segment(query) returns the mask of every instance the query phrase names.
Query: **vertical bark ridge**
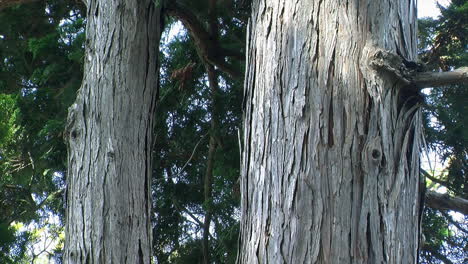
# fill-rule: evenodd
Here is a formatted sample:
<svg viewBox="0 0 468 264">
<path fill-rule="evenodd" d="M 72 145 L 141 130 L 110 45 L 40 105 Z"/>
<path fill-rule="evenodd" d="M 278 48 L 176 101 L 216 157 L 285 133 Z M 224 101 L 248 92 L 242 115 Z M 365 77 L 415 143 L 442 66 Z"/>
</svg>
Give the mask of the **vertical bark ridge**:
<svg viewBox="0 0 468 264">
<path fill-rule="evenodd" d="M 85 76 L 76 101 L 69 111 L 68 123 L 69 137 L 69 168 L 67 179 L 69 204 L 66 215 L 66 239 L 64 257 L 64 263 L 150 263 L 151 257 L 150 190 L 152 133 L 153 129 L 154 104 L 157 94 L 157 58 L 160 33 L 159 21 L 160 11 L 152 1 L 89 1 L 87 2 L 88 10 L 87 33 L 85 65 Z"/>
<path fill-rule="evenodd" d="M 410 60 L 415 60 L 415 30 L 414 1 L 348 1 L 342 3 L 335 1 L 257 1 L 252 4 L 252 15 L 249 27 L 247 64 L 245 89 L 245 148 L 243 153 L 241 246 L 238 263 L 410 263 L 416 261 L 418 205 L 417 193 L 421 126 L 420 112 L 417 103 L 402 104 L 399 98 L 404 87 L 389 76 L 370 67 L 368 62 L 377 49 L 382 49 L 401 54 Z"/>
</svg>

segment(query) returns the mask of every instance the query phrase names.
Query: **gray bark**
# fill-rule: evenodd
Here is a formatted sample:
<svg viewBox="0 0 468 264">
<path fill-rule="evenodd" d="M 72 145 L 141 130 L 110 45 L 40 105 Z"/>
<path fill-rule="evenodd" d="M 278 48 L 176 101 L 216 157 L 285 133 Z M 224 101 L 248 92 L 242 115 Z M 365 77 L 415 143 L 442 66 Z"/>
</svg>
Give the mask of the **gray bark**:
<svg viewBox="0 0 468 264">
<path fill-rule="evenodd" d="M 87 35 L 84 79 L 75 103 L 69 110 L 67 133 L 69 147 L 67 183 L 66 236 L 64 255 L 64 263 L 151 263 L 150 183 L 151 179 L 151 158 L 154 111 L 158 80 L 157 61 L 160 32 L 160 10 L 151 0 L 129 1 L 87 0 Z"/>
<path fill-rule="evenodd" d="M 249 26 L 245 97 L 245 127 L 242 176 L 241 181 L 241 241 L 238 263 L 415 263 L 417 258 L 420 205 L 419 153 L 422 132 L 421 117 L 418 101 L 404 82 L 399 81 L 391 72 L 376 69 L 371 63 L 382 50 L 414 62 L 416 54 L 416 1 L 376 1 L 372 0 L 336 1 L 303 0 L 293 1 L 271 1 L 257 0 L 252 3 L 252 14 Z"/>
<path fill-rule="evenodd" d="M 461 67 L 461 68 L 448 72 L 428 72 L 420 73 L 414 77 L 414 82 L 417 87 L 423 88 L 440 86 L 458 84 L 468 84 L 468 67 Z"/>
<path fill-rule="evenodd" d="M 434 209 L 445 210 L 450 210 L 458 212 L 465 215 L 468 215 L 468 200 L 460 197 L 452 197 L 447 194 L 443 194 L 432 191 L 428 191 L 426 195 L 426 202 L 428 206 Z"/>
</svg>

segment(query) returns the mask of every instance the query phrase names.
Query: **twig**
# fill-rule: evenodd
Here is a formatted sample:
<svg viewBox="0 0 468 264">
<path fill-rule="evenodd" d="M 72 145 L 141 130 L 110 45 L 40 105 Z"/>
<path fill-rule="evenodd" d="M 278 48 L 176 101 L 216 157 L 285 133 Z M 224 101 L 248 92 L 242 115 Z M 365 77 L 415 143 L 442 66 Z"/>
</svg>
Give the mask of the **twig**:
<svg viewBox="0 0 468 264">
<path fill-rule="evenodd" d="M 208 134 L 210 132 L 208 132 L 204 134 L 197 143 L 194 148 L 191 155 L 184 165 L 174 177 L 176 177 L 180 176 L 186 167 L 192 159 L 193 158 L 197 148 L 198 148 L 198 146 L 202 141 Z"/>
</svg>

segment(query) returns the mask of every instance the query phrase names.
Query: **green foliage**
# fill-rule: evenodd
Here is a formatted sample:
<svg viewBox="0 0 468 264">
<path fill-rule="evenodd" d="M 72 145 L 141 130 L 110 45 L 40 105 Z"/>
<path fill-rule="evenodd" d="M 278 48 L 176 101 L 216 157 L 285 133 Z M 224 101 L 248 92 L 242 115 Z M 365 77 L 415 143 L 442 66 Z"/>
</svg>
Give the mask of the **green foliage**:
<svg viewBox="0 0 468 264">
<path fill-rule="evenodd" d="M 451 67 L 459 67 L 465 65 L 468 58 L 466 50 L 466 46 L 468 39 L 468 29 L 467 25 L 468 17 L 468 3 L 464 0 L 455 0 L 446 8 L 439 5 L 442 14 L 438 19 L 425 18 L 419 21 L 419 38 L 420 56 L 423 62 L 427 64 L 429 68 L 440 68 L 446 71 Z"/>
<path fill-rule="evenodd" d="M 168 263 L 182 264 L 187 263 L 202 263 L 203 259 L 202 251 L 201 242 L 200 240 L 190 240 L 185 243 L 179 248 L 174 252 L 171 255 L 168 259 Z"/>
<path fill-rule="evenodd" d="M 431 88 L 426 97 L 425 117 L 427 121 L 425 125 L 426 138 L 431 150 L 438 153 L 447 166 L 444 171 L 434 176 L 438 181 L 437 187 L 445 187 L 449 194 L 468 199 L 468 178 L 467 174 L 468 168 L 468 132 L 464 127 L 468 122 L 468 107 L 466 99 L 468 95 L 468 85 L 452 85 L 445 87 Z M 442 14 L 438 19 L 424 18 L 419 21 L 419 47 L 422 60 L 426 63 L 429 70 L 448 70 L 458 67 L 468 65 L 468 56 L 466 52 L 468 45 L 468 2 L 461 0 L 455 0 L 446 8 L 439 6 Z M 454 219 L 450 213 L 426 208 L 423 220 L 423 231 L 426 241 L 420 253 L 422 263 L 437 263 L 450 261 L 454 263 L 466 263 L 468 256 L 466 251 L 468 236 L 467 226 L 462 221 Z M 464 216 L 465 223 L 468 217 Z"/>
<path fill-rule="evenodd" d="M 16 96 L 12 95 L 4 94 L 0 94 L 0 155 L 0 159 L 8 155 L 8 153 L 4 153 L 7 148 L 8 150 L 8 143 L 15 143 L 15 139 L 14 137 L 20 128 L 17 124 L 19 110 L 17 107 Z"/>
<path fill-rule="evenodd" d="M 422 243 L 422 249 L 420 253 L 421 263 L 440 263 L 441 259 L 446 264 L 446 260 L 450 260 L 450 263 L 466 263 L 467 258 L 465 249 L 468 245 L 468 236 L 464 235 L 460 228 L 464 229 L 466 231 L 468 227 L 468 217 L 464 216 L 464 224 L 460 223 L 458 227 L 454 227 L 451 223 L 454 223 L 454 219 L 448 214 L 427 207 L 424 214 L 423 230 L 431 230 L 428 232 L 424 232 L 424 240 Z"/>
<path fill-rule="evenodd" d="M 63 208 L 61 192 L 64 186 L 64 177 L 66 170 L 66 150 L 62 134 L 66 118 L 68 106 L 72 103 L 82 78 L 82 60 L 84 49 L 84 18 L 80 15 L 84 6 L 74 1 L 49 0 L 13 7 L 0 12 L 0 110 L 0 225 L 4 225 L 16 239 L 5 241 L 2 246 L 5 250 L 0 263 L 22 263 L 27 260 L 24 248 L 33 242 L 33 237 L 17 230 L 11 231 L 11 223 L 24 223 L 25 226 L 42 221 L 46 212 L 63 215 Z"/>
<path fill-rule="evenodd" d="M 8 225 L 0 222 L 0 263 L 9 264 L 16 264 L 21 262 L 26 256 L 26 245 L 30 235 L 28 232 L 22 232 L 16 229 L 18 227 Z"/>
<path fill-rule="evenodd" d="M 466 172 L 468 168 L 468 162 L 467 158 L 468 152 L 468 132 L 463 126 L 468 123 L 468 108 L 466 102 L 466 98 L 468 98 L 468 85 L 453 85 L 452 87 L 434 88 L 428 96 L 428 101 L 427 114 L 436 119 L 435 122 L 429 123 L 426 129 L 429 141 L 434 149 L 441 155 L 442 159 L 448 162 L 447 172 L 446 176 L 442 179 L 452 195 L 457 195 L 466 198 L 468 194 L 467 177 Z"/>
<path fill-rule="evenodd" d="M 456 195 L 466 198 L 468 194 L 466 172 L 468 168 L 468 133 L 464 127 L 468 122 L 468 108 L 466 101 L 468 94 L 468 85 L 453 85 L 453 86 L 432 88 L 427 96 L 426 119 L 431 119 L 436 122 L 428 122 L 426 126 L 427 139 L 433 149 L 442 155 L 443 159 L 449 162 L 447 177 L 441 180 L 446 181 L 445 186 L 450 190 L 452 195 Z M 466 51 L 468 44 L 468 15 L 466 11 L 468 7 L 467 1 L 453 1 L 446 9 L 440 6 L 442 15 L 436 20 L 427 18 L 420 21 L 420 31 L 419 40 L 421 57 L 428 65 L 429 69 L 436 70 L 441 69 L 445 70 L 468 65 L 468 59 Z"/>
<path fill-rule="evenodd" d="M 60 199 L 66 167 L 66 150 L 62 137 L 68 106 L 72 103 L 81 81 L 84 51 L 84 6 L 72 1 L 50 0 L 4 10 L 0 14 L 0 55 L 3 59 L 0 63 L 0 105 L 2 109 L 0 133 L 0 181 L 2 209 L 1 223 L 9 224 L 16 221 L 39 224 L 48 212 L 61 215 L 63 206 Z M 239 150 L 237 144 L 237 131 L 241 115 L 241 82 L 234 82 L 221 73 L 222 84 L 220 93 L 216 95 L 221 103 L 218 115 L 222 117 L 217 131 L 210 131 L 211 110 L 211 95 L 207 85 L 205 69 L 197 54 L 193 41 L 185 34 L 181 34 L 163 49 L 160 98 L 158 103 L 157 136 L 154 182 L 155 204 L 155 253 L 161 263 L 193 263 L 194 258 L 201 255 L 200 235 L 201 227 L 188 213 L 202 222 L 207 209 L 213 213 L 213 229 L 211 243 L 213 261 L 233 263 L 235 257 L 238 229 L 238 198 L 231 193 L 239 174 Z M 220 16 L 220 31 L 229 32 L 220 34 L 219 43 L 225 47 L 243 52 L 245 19 L 247 13 L 244 9 L 243 18 L 228 16 L 234 12 L 225 10 L 226 1 L 219 1 L 216 10 Z M 207 148 L 210 132 L 217 135 L 219 147 L 216 154 L 213 183 L 213 197 L 205 202 L 203 192 L 203 176 L 206 170 Z M 208 1 L 184 1 L 202 22 L 206 23 Z M 188 79 L 170 78 L 173 72 L 184 67 L 193 62 L 193 69 Z M 229 57 L 229 62 L 240 68 L 242 63 Z M 35 237 L 29 237 L 24 243 L 34 244 Z M 18 246 L 18 238 L 8 242 Z M 29 20 L 19 20 L 26 16 Z"/>
<path fill-rule="evenodd" d="M 237 240 L 239 232 L 239 197 L 233 190 L 238 179 L 240 162 L 238 139 L 238 130 L 241 123 L 242 82 L 233 80 L 218 70 L 220 90 L 215 94 L 211 94 L 204 65 L 200 59 L 193 41 L 187 32 L 183 31 L 162 46 L 161 61 L 161 83 L 156 124 L 155 167 L 153 181 L 153 190 L 156 215 L 154 221 L 154 253 L 159 263 L 196 263 L 202 261 L 202 223 L 207 211 L 212 212 L 212 224 L 210 230 L 210 258 L 213 263 L 234 263 L 237 252 Z M 223 47 L 227 47 L 243 51 L 244 25 L 235 24 L 236 19 L 219 12 L 220 31 L 226 30 L 226 34 L 220 34 L 220 42 Z M 206 201 L 204 197 L 204 178 L 207 164 L 210 135 L 215 135 L 218 147 L 214 159 L 212 190 L 212 198 Z M 203 8 L 203 4 L 207 5 L 207 1 L 190 2 L 185 5 L 193 5 L 192 10 L 204 24 L 207 20 L 207 10 Z M 192 69 L 184 78 L 176 78 L 175 74 L 188 66 Z M 218 123 L 217 131 L 211 131 L 211 117 L 217 115 Z M 240 69 L 242 62 L 231 59 L 230 63 L 237 64 Z M 217 106 L 212 105 L 213 96 L 218 101 Z"/>
</svg>

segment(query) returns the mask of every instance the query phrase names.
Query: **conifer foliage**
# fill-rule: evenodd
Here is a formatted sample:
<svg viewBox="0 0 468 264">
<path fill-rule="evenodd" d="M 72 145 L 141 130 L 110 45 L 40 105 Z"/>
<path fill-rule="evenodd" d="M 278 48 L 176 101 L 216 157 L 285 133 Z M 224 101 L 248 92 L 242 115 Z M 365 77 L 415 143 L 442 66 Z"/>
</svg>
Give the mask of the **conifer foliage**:
<svg viewBox="0 0 468 264">
<path fill-rule="evenodd" d="M 468 109 L 467 105 L 468 91 L 468 84 L 458 84 L 449 86 L 435 87 L 427 90 L 425 111 L 426 117 L 426 139 L 430 150 L 440 155 L 441 162 L 446 163 L 446 168 L 432 164 L 433 171 L 422 171 L 426 179 L 428 191 L 446 189 L 449 196 L 468 200 L 468 132 L 465 127 L 468 122 Z M 434 71 L 444 71 L 451 70 L 468 65 L 468 56 L 467 52 L 468 42 L 468 2 L 463 0 L 453 0 L 449 6 L 445 7 L 438 5 L 442 15 L 435 19 L 429 18 L 422 18 L 419 22 L 419 46 L 420 58 L 427 68 Z M 466 263 L 468 259 L 468 216 L 460 213 L 454 214 L 446 208 L 435 208 L 429 199 L 426 204 L 422 229 L 424 236 L 420 254 L 422 263 Z"/>
</svg>

